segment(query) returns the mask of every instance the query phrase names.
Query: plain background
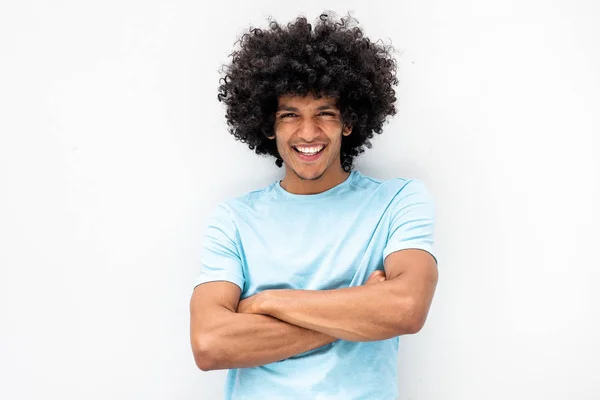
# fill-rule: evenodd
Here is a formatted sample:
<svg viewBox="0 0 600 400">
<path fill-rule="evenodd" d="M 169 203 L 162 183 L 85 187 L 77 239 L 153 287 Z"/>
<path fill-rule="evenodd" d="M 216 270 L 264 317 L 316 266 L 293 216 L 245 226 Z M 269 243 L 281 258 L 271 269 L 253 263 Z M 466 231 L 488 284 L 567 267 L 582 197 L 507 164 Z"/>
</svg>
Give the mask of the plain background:
<svg viewBox="0 0 600 400">
<path fill-rule="evenodd" d="M 0 19 L 0 399 L 145 399 L 220 399 L 223 393 L 224 371 L 202 373 L 194 365 L 189 343 L 188 301 L 198 269 L 201 234 L 209 210 L 219 201 L 266 185 L 282 176 L 272 160 L 258 157 L 226 132 L 223 107 L 217 102 L 218 71 L 239 35 L 249 26 L 265 26 L 269 15 L 284 23 L 303 12 L 313 21 L 322 10 L 351 11 L 369 36 L 394 45 L 399 66 L 398 113 L 356 165 L 364 173 L 378 178 L 411 177 L 422 179 L 436 198 L 438 215 L 437 236 L 441 278 L 427 323 L 419 334 L 400 339 L 400 400 L 492 400 L 499 399 L 594 400 L 600 399 L 600 264 L 596 252 L 599 246 L 600 8 L 598 1 L 466 1 L 312 1 L 308 2 L 230 1 L 80 1 L 2 2 Z"/>
</svg>

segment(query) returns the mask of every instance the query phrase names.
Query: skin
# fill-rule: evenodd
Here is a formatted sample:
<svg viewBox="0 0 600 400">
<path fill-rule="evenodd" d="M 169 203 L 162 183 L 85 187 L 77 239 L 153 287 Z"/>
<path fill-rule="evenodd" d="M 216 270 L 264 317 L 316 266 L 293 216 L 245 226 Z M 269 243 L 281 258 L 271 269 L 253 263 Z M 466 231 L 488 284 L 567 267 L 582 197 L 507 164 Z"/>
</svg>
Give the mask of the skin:
<svg viewBox="0 0 600 400">
<path fill-rule="evenodd" d="M 409 249 L 391 253 L 384 261 L 384 271 L 375 271 L 362 286 L 342 289 L 319 291 L 295 290 L 267 290 L 240 301 L 241 289 L 231 282 L 209 282 L 196 287 L 190 303 L 191 329 L 191 342 L 196 364 L 202 370 L 241 368 L 258 366 L 285 359 L 328 344 L 338 339 L 354 341 L 372 341 L 418 332 L 425 322 L 438 280 L 437 264 L 430 254 L 421 250 Z M 285 164 L 286 174 L 280 184 L 287 192 L 298 194 L 313 194 L 325 191 L 343 182 L 350 175 L 341 168 L 340 153 L 342 137 L 351 134 L 353 128 L 343 125 L 335 99 L 291 96 L 282 96 L 279 100 L 275 123 L 275 135 L 269 139 L 276 140 L 279 153 Z M 324 144 L 323 155 L 313 162 L 307 162 L 299 158 L 293 146 Z"/>
<path fill-rule="evenodd" d="M 243 313 L 268 315 L 289 323 L 349 341 L 365 341 L 384 340 L 400 335 L 417 333 L 424 325 L 433 297 L 438 279 L 437 265 L 434 258 L 428 252 L 417 249 L 408 249 L 391 253 L 384 261 L 385 280 L 373 285 L 330 290 L 267 290 L 245 299 L 239 303 L 237 311 Z"/>
<path fill-rule="evenodd" d="M 312 96 L 303 97 L 295 96 L 280 96 L 275 121 L 275 134 L 269 138 L 276 141 L 278 151 L 284 162 L 286 173 L 281 185 L 286 191 L 296 194 L 313 194 L 325 191 L 343 182 L 349 175 L 341 166 L 340 154 L 342 137 L 350 135 L 352 131 L 352 127 L 342 124 L 340 111 L 337 107 L 335 99 L 328 97 L 317 99 Z M 321 157 L 313 162 L 307 162 L 301 159 L 293 146 L 302 145 L 315 145 L 322 144 L 326 146 L 322 151 Z"/>
<path fill-rule="evenodd" d="M 237 368 L 247 368 L 259 366 L 282 360 L 329 344 L 339 339 L 329 335 L 297 326 L 266 315 L 237 312 L 241 291 L 239 287 L 229 282 L 218 281 L 199 285 L 193 292 L 190 304 L 191 323 L 190 328 L 191 344 L 196 365 L 203 371 Z M 385 274 L 381 271 L 374 271 L 364 285 L 371 285 L 385 281 Z"/>
</svg>

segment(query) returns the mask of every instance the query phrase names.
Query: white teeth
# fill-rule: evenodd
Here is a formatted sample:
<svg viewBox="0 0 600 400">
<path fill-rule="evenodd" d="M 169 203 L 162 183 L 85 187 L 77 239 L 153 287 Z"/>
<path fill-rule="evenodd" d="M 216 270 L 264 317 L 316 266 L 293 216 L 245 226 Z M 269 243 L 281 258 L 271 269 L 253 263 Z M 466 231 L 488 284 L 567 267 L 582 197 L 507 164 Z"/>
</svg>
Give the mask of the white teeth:
<svg viewBox="0 0 600 400">
<path fill-rule="evenodd" d="M 295 147 L 298 151 L 304 154 L 309 155 L 313 155 L 317 153 L 322 150 L 324 146 L 320 145 L 322 146 L 310 147 Z"/>
</svg>

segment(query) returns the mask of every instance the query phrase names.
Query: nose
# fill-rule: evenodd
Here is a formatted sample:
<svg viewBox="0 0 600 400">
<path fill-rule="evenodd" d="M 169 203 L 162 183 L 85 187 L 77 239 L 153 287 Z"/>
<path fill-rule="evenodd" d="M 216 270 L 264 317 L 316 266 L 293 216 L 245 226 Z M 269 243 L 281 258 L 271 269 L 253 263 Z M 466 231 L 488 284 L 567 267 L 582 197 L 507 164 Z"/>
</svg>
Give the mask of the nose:
<svg viewBox="0 0 600 400">
<path fill-rule="evenodd" d="M 301 124 L 298 130 L 298 137 L 302 139 L 302 140 L 306 142 L 310 142 L 318 138 L 321 134 L 321 130 L 317 123 L 311 118 L 304 118 L 301 122 Z"/>
</svg>

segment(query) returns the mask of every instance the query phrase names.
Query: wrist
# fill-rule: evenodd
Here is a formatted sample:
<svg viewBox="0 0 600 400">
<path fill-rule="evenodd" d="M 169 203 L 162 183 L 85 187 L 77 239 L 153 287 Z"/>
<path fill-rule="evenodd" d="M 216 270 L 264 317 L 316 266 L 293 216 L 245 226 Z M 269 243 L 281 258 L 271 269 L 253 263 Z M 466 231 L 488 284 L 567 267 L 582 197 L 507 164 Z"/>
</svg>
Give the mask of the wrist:
<svg viewBox="0 0 600 400">
<path fill-rule="evenodd" d="M 257 300 L 255 304 L 255 308 L 254 312 L 258 314 L 270 315 L 269 314 L 269 300 L 271 292 L 271 290 L 266 290 L 257 294 Z"/>
</svg>

